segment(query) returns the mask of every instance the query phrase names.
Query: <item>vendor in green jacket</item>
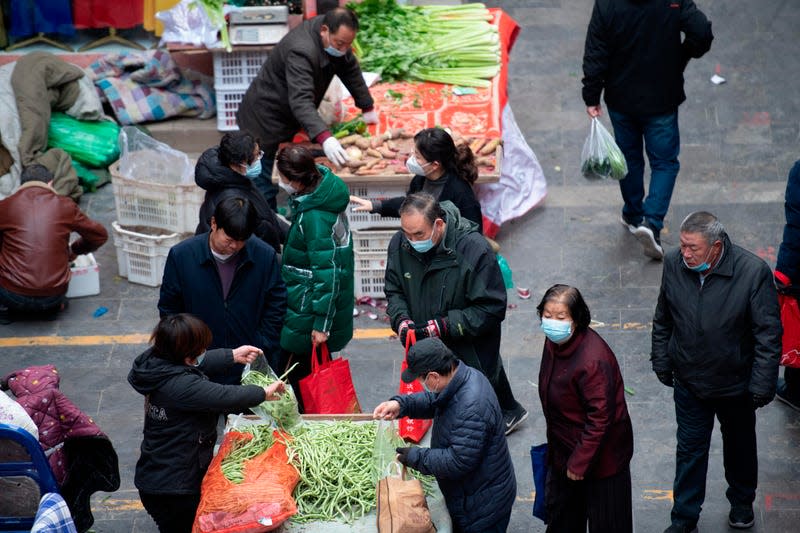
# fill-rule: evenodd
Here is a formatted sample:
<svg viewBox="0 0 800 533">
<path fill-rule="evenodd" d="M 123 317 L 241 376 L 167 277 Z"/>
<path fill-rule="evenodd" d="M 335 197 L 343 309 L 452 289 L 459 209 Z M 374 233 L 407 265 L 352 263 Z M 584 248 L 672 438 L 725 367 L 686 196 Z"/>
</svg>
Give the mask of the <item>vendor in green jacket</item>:
<svg viewBox="0 0 800 533">
<path fill-rule="evenodd" d="M 507 294 L 495 255 L 478 230 L 477 224 L 462 217 L 455 205 L 448 201 L 439 203 L 428 193 L 415 193 L 407 196 L 400 207 L 401 230 L 390 240 L 385 277 L 385 289 L 392 326 L 404 345 L 408 331 L 414 330 L 417 339 L 438 337 L 466 364 L 481 371 L 492 385 L 503 414 L 506 435 L 515 430 L 529 415 L 514 397 L 500 358 L 501 324 L 505 317 Z"/>
<path fill-rule="evenodd" d="M 292 223 L 284 246 L 282 272 L 288 294 L 288 305 L 280 342 L 287 368 L 299 364 L 287 377 L 296 394 L 302 413 L 303 405 L 298 385 L 300 379 L 310 374 L 312 348 L 326 344 L 331 352 L 339 351 L 349 342 L 353 333 L 353 251 L 349 225 L 344 212 L 349 202 L 349 190 L 343 181 L 324 166 L 316 165 L 312 154 L 307 148 L 297 145 L 285 146 L 277 155 L 276 162 L 280 178 L 279 186 L 289 193 Z"/>
</svg>

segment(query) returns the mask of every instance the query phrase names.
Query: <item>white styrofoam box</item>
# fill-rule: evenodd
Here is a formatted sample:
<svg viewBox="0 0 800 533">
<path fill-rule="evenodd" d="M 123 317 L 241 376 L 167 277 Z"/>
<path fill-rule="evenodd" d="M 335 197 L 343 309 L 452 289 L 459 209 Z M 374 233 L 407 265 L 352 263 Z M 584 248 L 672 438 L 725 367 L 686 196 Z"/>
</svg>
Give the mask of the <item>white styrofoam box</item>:
<svg viewBox="0 0 800 533">
<path fill-rule="evenodd" d="M 217 127 L 218 131 L 234 131 L 239 130 L 236 115 L 240 103 L 247 89 L 223 90 L 216 89 L 216 96 L 217 118 Z"/>
<path fill-rule="evenodd" d="M 268 55 L 268 50 L 261 49 L 257 50 L 236 50 L 232 52 L 220 51 L 214 51 L 213 55 L 214 77 L 214 86 L 217 91 L 224 90 L 239 90 L 244 94 L 250 83 L 258 74 Z"/>
<path fill-rule="evenodd" d="M 389 243 L 400 227 L 388 229 L 352 229 L 352 235 L 354 252 L 361 253 L 376 253 L 386 255 Z"/>
<path fill-rule="evenodd" d="M 180 242 L 182 236 L 178 233 L 165 234 L 157 230 L 153 233 L 140 233 L 121 227 L 117 221 L 113 221 L 112 225 L 114 244 L 116 248 L 119 274 L 122 277 L 127 277 L 130 282 L 156 287 L 161 284 L 166 259 L 171 247 Z"/>
<path fill-rule="evenodd" d="M 194 183 L 162 183 L 146 181 L 124 177 L 119 172 L 118 164 L 114 164 L 111 168 L 112 183 L 118 223 L 125 226 L 141 226 L 166 230 L 170 232 L 183 233 L 194 232 L 199 220 L 199 211 L 204 199 L 205 191 Z"/>
<path fill-rule="evenodd" d="M 400 186 L 394 187 L 383 184 L 378 185 L 362 184 L 363 183 L 355 184 L 347 184 L 351 195 L 360 197 L 369 200 L 383 200 L 400 196 L 406 196 L 407 184 Z M 366 212 L 354 212 L 353 209 L 357 204 L 352 203 L 348 205 L 347 216 L 351 228 L 357 229 L 387 227 L 400 228 L 400 219 L 393 217 L 383 217 L 378 214 L 374 214 Z"/>
<path fill-rule="evenodd" d="M 67 299 L 100 294 L 99 271 L 99 267 L 93 254 L 89 254 L 81 255 L 76 258 L 71 267 L 71 275 L 66 295 Z"/>
</svg>

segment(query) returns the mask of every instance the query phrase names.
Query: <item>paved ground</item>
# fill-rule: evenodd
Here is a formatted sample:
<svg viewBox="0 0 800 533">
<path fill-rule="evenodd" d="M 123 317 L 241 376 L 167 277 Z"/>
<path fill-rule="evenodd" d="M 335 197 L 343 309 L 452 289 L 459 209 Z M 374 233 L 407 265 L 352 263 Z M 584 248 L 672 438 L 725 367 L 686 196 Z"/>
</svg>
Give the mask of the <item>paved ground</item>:
<svg viewBox="0 0 800 533">
<path fill-rule="evenodd" d="M 518 498 L 509 532 L 544 531 L 542 524 L 530 515 L 532 486 L 528 449 L 545 439 L 536 386 L 542 340 L 535 317 L 535 303 L 549 285 L 560 281 L 578 286 L 587 298 L 597 329 L 616 352 L 627 384 L 636 393 L 627 397 L 634 425 L 636 448 L 632 469 L 636 532 L 660 532 L 668 523 L 674 466 L 675 426 L 670 390 L 660 385 L 651 373 L 648 360 L 651 320 L 661 273 L 660 264 L 644 259 L 635 241 L 618 222 L 620 198 L 613 183 L 587 183 L 579 174 L 579 152 L 589 124 L 579 95 L 584 32 L 591 10 L 591 0 L 508 0 L 488 3 L 506 8 L 523 27 L 511 58 L 511 103 L 521 127 L 542 163 L 550 188 L 544 206 L 504 227 L 498 239 L 520 285 L 531 287 L 534 298 L 524 302 L 511 294 L 503 341 L 504 360 L 516 394 L 532 415 L 526 426 L 509 438 L 518 478 Z M 719 215 L 734 241 L 757 252 L 773 266 L 783 223 L 782 198 L 786 173 L 798 155 L 800 97 L 796 89 L 800 68 L 796 47 L 800 22 L 800 5 L 791 0 L 760 0 L 756 2 L 698 1 L 714 23 L 715 43 L 707 57 L 691 63 L 686 73 L 688 101 L 681 107 L 682 169 L 663 238 L 666 247 L 676 246 L 675 228 L 686 214 L 701 207 Z M 110 242 L 97 254 L 102 266 L 100 296 L 76 300 L 56 322 L 15 323 L 0 329 L 0 373 L 33 364 L 55 363 L 63 374 L 62 389 L 111 436 L 120 458 L 122 488 L 114 494 L 94 496 L 95 532 L 152 532 L 156 529 L 140 505 L 131 480 L 141 438 L 142 400 L 124 381 L 132 359 L 145 348 L 144 339 L 156 321 L 157 289 L 134 285 L 116 276 L 115 248 Z M 775 402 L 758 411 L 760 476 L 755 532 L 795 532 L 800 514 L 799 457 L 800 415 Z M 362 405 L 369 409 L 396 389 L 401 354 L 397 341 L 380 338 L 354 340 L 347 349 Z M 721 440 L 714 434 L 706 502 L 699 526 L 703 532 L 726 531 L 727 505 L 721 459 Z M 110 187 L 84 198 L 82 206 L 109 226 L 115 215 Z M 190 123 L 178 128 L 187 144 L 214 125 Z M 72 337 L 141 334 L 116 343 Z M 708 82 L 718 64 L 727 84 L 716 86 Z M 358 328 L 385 327 L 384 323 L 359 318 Z M 91 315 L 101 305 L 110 311 L 98 319 Z"/>
</svg>

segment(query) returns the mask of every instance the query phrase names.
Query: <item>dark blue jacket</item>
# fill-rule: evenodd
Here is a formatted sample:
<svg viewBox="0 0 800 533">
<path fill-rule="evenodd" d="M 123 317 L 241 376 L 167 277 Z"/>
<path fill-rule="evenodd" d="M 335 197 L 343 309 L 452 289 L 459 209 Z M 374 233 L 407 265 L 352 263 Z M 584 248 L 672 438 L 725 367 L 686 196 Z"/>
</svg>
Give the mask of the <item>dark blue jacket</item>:
<svg viewBox="0 0 800 533">
<path fill-rule="evenodd" d="M 434 419 L 430 448 L 415 447 L 410 450 L 407 465 L 425 474 L 435 476 L 443 494 L 456 531 L 473 532 L 484 532 L 491 529 L 497 522 L 509 517 L 516 495 L 516 480 L 506 440 L 503 417 L 494 392 L 487 378 L 479 371 L 459 362 L 453 378 L 443 391 L 436 393 L 422 393 L 394 397 L 401 405 L 400 415 L 421 419 Z"/>
<path fill-rule="evenodd" d="M 208 243 L 209 234 L 205 233 L 186 240 L 176 245 L 170 250 L 165 267 L 158 306 L 161 317 L 184 312 L 194 314 L 205 322 L 212 331 L 213 337 L 211 348 L 233 348 L 247 344 L 261 348 L 269 361 L 271 355 L 279 350 L 279 342 L 286 306 L 287 295 L 276 254 L 274 249 L 253 235 L 248 239 L 245 247 L 238 253 L 242 254 L 227 299 L 223 300 L 221 281 Z M 237 366 L 240 375 L 242 365 Z"/>
<path fill-rule="evenodd" d="M 776 270 L 786 275 L 791 281 L 791 285 L 800 285 L 800 161 L 796 161 L 789 174 L 785 194 L 785 215 L 786 223 L 784 228 L 783 237 L 778 253 Z"/>
</svg>

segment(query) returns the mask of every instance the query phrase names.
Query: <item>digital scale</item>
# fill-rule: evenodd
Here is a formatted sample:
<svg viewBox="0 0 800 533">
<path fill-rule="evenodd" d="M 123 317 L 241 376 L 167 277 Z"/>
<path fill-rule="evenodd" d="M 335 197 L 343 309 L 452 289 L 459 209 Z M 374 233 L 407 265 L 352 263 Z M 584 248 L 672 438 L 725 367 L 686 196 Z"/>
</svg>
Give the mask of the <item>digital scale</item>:
<svg viewBox="0 0 800 533">
<path fill-rule="evenodd" d="M 242 7 L 230 13 L 229 18 L 229 32 L 231 45 L 268 45 L 277 44 L 289 30 L 288 24 L 289 6 L 262 6 L 260 7 Z"/>
</svg>

